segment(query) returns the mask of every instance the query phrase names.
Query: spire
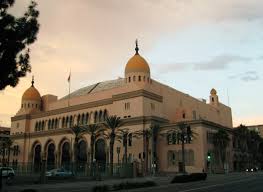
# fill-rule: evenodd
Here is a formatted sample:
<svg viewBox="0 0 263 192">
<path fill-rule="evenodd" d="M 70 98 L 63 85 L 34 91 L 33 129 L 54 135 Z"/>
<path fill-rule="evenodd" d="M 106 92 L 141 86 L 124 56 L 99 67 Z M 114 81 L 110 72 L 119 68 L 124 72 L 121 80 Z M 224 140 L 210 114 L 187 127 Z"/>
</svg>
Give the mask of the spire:
<svg viewBox="0 0 263 192">
<path fill-rule="evenodd" d="M 34 87 L 34 76 L 32 76 L 31 86 Z"/>
<path fill-rule="evenodd" d="M 135 46 L 136 55 L 138 55 L 139 48 L 138 47 L 138 40 L 137 39 L 135 40 L 136 48 Z"/>
</svg>

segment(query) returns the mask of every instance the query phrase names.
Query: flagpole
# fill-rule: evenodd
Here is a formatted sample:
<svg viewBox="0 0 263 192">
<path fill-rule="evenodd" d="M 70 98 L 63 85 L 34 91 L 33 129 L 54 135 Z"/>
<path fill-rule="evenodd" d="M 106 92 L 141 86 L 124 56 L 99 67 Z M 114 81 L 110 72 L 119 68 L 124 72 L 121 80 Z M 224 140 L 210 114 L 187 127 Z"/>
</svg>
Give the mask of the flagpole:
<svg viewBox="0 0 263 192">
<path fill-rule="evenodd" d="M 69 89 L 68 103 L 68 108 L 70 105 L 70 93 L 71 89 L 70 91 L 71 85 L 71 69 L 69 75 L 68 80 L 69 86 L 68 91 Z"/>
</svg>

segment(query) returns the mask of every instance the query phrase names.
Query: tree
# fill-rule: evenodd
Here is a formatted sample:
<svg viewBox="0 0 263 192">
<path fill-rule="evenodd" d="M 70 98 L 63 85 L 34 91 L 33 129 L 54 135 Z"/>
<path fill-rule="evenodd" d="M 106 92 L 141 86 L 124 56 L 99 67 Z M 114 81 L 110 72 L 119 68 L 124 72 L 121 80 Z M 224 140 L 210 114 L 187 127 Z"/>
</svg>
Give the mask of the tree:
<svg viewBox="0 0 263 192">
<path fill-rule="evenodd" d="M 79 155 L 78 146 L 79 140 L 80 140 L 82 135 L 87 131 L 87 128 L 83 126 L 80 126 L 76 125 L 72 127 L 70 127 L 70 128 L 72 132 L 75 136 L 74 141 L 74 156 L 75 162 L 77 165 L 78 161 L 78 153 Z"/>
<path fill-rule="evenodd" d="M 11 146 L 13 145 L 13 141 L 9 138 L 7 138 L 5 142 L 6 142 L 6 146 L 8 153 L 7 163 L 9 166 L 10 158 L 10 153 L 12 149 Z"/>
<path fill-rule="evenodd" d="M 115 114 L 114 116 L 110 116 L 106 117 L 105 125 L 110 131 L 109 135 L 110 141 L 110 175 L 113 175 L 113 160 L 114 148 L 114 144 L 117 130 L 121 125 L 121 120 L 119 116 L 118 118 Z"/>
<path fill-rule="evenodd" d="M 180 143 L 181 143 L 182 161 L 182 172 L 184 173 L 186 172 L 185 165 L 185 144 L 187 143 L 191 143 L 192 139 L 196 133 L 193 132 L 191 128 L 187 123 L 188 122 L 179 122 L 177 125 L 177 126 L 167 128 L 162 130 L 161 133 L 162 137 L 164 134 L 164 133 L 166 134 L 168 142 L 171 135 L 173 138 L 173 144 L 176 144 L 176 140 L 178 145 Z"/>
<path fill-rule="evenodd" d="M 36 39 L 37 34 L 39 29 L 39 24 L 37 20 L 39 13 L 36 9 L 37 4 L 33 0 L 27 10 L 25 14 L 21 17 L 17 18 L 12 15 L 8 13 L 8 9 L 14 5 L 15 0 L 1 0 L 0 3 L 0 68 L 1 66 L 0 75 L 0 90 L 6 89 L 4 88 L 9 85 L 15 87 L 18 83 L 20 78 L 26 76 L 27 72 L 31 72 L 30 58 L 30 54 L 29 45 L 33 43 Z"/>
<path fill-rule="evenodd" d="M 218 130 L 217 133 L 214 134 L 213 139 L 213 144 L 215 148 L 215 150 L 219 157 L 220 162 L 222 163 L 221 165 L 223 166 L 225 162 L 226 158 L 226 150 L 229 144 L 230 140 L 229 136 L 226 130 L 221 128 L 221 129 Z"/>
<path fill-rule="evenodd" d="M 97 124 L 90 124 L 88 125 L 87 126 L 87 133 L 90 134 L 91 141 L 90 142 L 90 146 L 91 150 L 90 155 L 90 162 L 91 164 L 93 163 L 94 155 L 94 151 L 96 150 L 94 150 L 96 138 L 96 135 L 99 130 L 99 125 Z M 92 176 L 93 172 L 93 166 L 91 166 L 90 172 L 90 176 Z"/>
<path fill-rule="evenodd" d="M 143 155 L 145 160 L 144 163 L 144 172 L 147 176 L 148 172 L 148 168 L 150 166 L 148 165 L 149 153 L 149 146 L 150 138 L 152 141 L 152 161 L 156 163 L 157 153 L 156 146 L 157 148 L 157 137 L 159 129 L 159 125 L 157 124 L 151 124 L 149 128 L 144 130 L 137 131 L 133 133 L 133 136 L 138 138 L 143 137 L 143 148 L 144 150 Z"/>
<path fill-rule="evenodd" d="M 190 126 L 189 126 L 184 122 L 182 122 L 178 124 L 180 133 L 180 137 L 179 138 L 181 142 L 182 150 L 182 172 L 184 173 L 186 172 L 185 165 L 185 143 L 190 143 L 194 134 Z"/>
</svg>

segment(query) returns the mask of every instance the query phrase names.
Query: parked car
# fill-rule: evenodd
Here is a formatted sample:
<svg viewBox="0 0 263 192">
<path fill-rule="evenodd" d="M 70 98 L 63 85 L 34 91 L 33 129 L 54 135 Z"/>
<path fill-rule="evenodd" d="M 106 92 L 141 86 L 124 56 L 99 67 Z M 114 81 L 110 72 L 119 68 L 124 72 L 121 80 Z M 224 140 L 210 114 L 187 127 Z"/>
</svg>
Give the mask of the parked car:
<svg viewBox="0 0 263 192">
<path fill-rule="evenodd" d="M 247 167 L 246 172 L 257 172 L 258 170 L 258 168 L 256 167 L 252 167 L 254 168 L 248 168 Z"/>
<path fill-rule="evenodd" d="M 59 168 L 57 169 L 53 169 L 46 172 L 46 176 L 49 177 L 55 176 L 64 177 L 70 177 L 74 176 L 73 172 L 68 170 L 66 170 L 63 168 Z"/>
<path fill-rule="evenodd" d="M 13 178 L 15 176 L 15 172 L 14 172 L 13 168 L 7 167 L 0 167 L 0 171 L 2 172 L 2 177 L 7 178 Z"/>
</svg>

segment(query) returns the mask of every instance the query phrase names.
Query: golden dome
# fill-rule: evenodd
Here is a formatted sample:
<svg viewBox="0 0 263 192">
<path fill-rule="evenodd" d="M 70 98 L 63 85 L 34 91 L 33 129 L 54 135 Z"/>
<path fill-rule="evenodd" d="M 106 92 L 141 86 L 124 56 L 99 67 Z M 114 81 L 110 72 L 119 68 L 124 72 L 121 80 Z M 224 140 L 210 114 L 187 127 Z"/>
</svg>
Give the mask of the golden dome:
<svg viewBox="0 0 263 192">
<path fill-rule="evenodd" d="M 125 70 L 125 74 L 136 72 L 138 72 L 149 73 L 150 75 L 150 69 L 148 64 L 145 59 L 138 54 L 136 54 L 131 58 L 130 58 L 126 65 Z"/>
<path fill-rule="evenodd" d="M 41 100 L 41 96 L 37 89 L 34 87 L 34 78 L 33 76 L 32 80 L 31 84 L 32 83 L 31 87 L 27 89 L 24 93 L 22 97 L 22 100 L 28 100 L 39 101 Z"/>
<path fill-rule="evenodd" d="M 217 93 L 217 92 L 213 87 L 210 92 L 211 95 L 216 95 Z"/>
</svg>

